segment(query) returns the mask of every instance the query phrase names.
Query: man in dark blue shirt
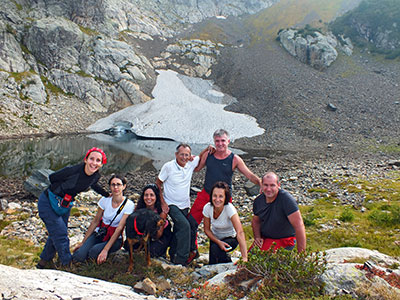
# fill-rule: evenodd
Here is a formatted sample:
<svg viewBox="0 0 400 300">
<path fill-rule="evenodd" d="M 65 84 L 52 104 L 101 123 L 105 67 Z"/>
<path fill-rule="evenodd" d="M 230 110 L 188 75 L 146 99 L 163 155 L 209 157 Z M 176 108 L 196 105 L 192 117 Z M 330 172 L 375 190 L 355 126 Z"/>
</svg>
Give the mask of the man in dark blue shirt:
<svg viewBox="0 0 400 300">
<path fill-rule="evenodd" d="M 296 242 L 298 252 L 304 251 L 306 247 L 306 237 L 304 223 L 299 209 L 295 200 L 287 191 L 280 189 L 280 183 L 277 174 L 269 171 L 263 178 L 261 188 L 263 193 L 257 197 L 253 204 L 253 211 L 254 215 L 252 221 L 252 227 L 255 241 L 254 244 L 264 250 L 268 250 L 274 242 L 275 244 L 275 249 L 282 247 L 289 249 L 293 249 Z"/>
</svg>

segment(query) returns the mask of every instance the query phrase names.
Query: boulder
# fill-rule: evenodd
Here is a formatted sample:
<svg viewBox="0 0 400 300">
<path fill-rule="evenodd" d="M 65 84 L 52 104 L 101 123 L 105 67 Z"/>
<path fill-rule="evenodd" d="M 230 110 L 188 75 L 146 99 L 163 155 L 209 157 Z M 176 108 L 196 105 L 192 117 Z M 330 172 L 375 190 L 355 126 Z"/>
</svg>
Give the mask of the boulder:
<svg viewBox="0 0 400 300">
<path fill-rule="evenodd" d="M 27 178 L 27 179 L 24 183 L 24 188 L 33 195 L 38 198 L 43 190 L 45 190 L 50 184 L 50 182 L 48 178 L 50 174 L 55 172 L 49 169 L 38 169 L 40 170 L 35 170 L 33 171 L 31 176 Z"/>
<path fill-rule="evenodd" d="M 7 266 L 0 265 L 0 281 L 1 291 L 3 299 L 24 299 L 28 300 L 51 299 L 76 299 L 87 300 L 91 299 L 104 300 L 113 299 L 118 300 L 127 299 L 138 300 L 147 299 L 147 297 L 135 293 L 130 286 L 105 281 L 77 275 L 70 273 L 54 270 L 22 270 Z M 161 300 L 166 298 L 156 298 Z"/>
<path fill-rule="evenodd" d="M 106 111 L 109 106 L 114 103 L 113 100 L 113 94 L 105 88 L 92 77 L 82 76 L 59 69 L 52 69 L 48 74 L 48 78 L 50 82 L 54 85 L 59 87 L 66 93 L 73 94 L 82 100 L 90 104 L 90 106 L 93 111 L 102 112 Z"/>
<path fill-rule="evenodd" d="M 47 100 L 47 94 L 45 88 L 41 79 L 39 75 L 35 74 L 32 74 L 28 76 L 23 78 L 22 87 L 21 92 L 24 97 L 29 99 L 39 104 L 45 104 Z"/>
<path fill-rule="evenodd" d="M 0 211 L 3 211 L 7 209 L 8 207 L 8 203 L 6 199 L 0 199 Z"/>
<path fill-rule="evenodd" d="M 150 279 L 149 278 L 145 278 L 144 280 L 135 284 L 134 289 L 139 291 L 143 291 L 148 294 L 151 295 L 152 295 L 156 294 L 157 290 L 156 284 Z"/>
<path fill-rule="evenodd" d="M 345 38 L 343 35 L 339 35 L 339 48 L 345 55 L 350 56 L 352 55 L 354 47 L 352 43 L 350 38 L 348 37 Z"/>
<path fill-rule="evenodd" d="M 259 195 L 260 191 L 260 187 L 259 186 L 255 184 L 250 181 L 247 181 L 244 187 L 248 196 L 254 196 Z"/>
<path fill-rule="evenodd" d="M 218 48 L 223 47 L 223 45 L 214 43 L 209 40 L 191 39 L 193 40 L 180 40 L 175 44 L 171 44 L 167 46 L 165 51 L 161 55 L 165 61 L 164 65 L 164 69 L 169 65 L 174 68 L 179 69 L 184 73 L 190 76 L 207 77 L 211 76 L 211 68 L 217 61 L 215 57 L 220 55 Z M 190 60 L 197 66 L 193 67 L 176 63 L 178 62 L 183 62 L 186 60 Z M 160 61 L 161 58 L 155 58 L 158 69 L 161 68 Z"/>
<path fill-rule="evenodd" d="M 317 31 L 313 32 L 313 35 L 308 34 L 304 37 L 299 30 L 289 29 L 279 31 L 279 39 L 281 44 L 290 54 L 298 59 L 302 62 L 310 65 L 319 70 L 327 69 L 336 59 L 338 54 L 335 48 L 337 45 L 337 39 L 330 33 L 324 35 Z"/>
<path fill-rule="evenodd" d="M 350 292 L 367 285 L 371 284 L 371 282 L 381 285 L 381 288 L 388 291 L 393 289 L 383 278 L 376 276 L 368 270 L 363 270 L 363 263 L 355 263 L 351 261 L 364 261 L 371 269 L 372 267 L 379 269 L 381 274 L 386 272 L 390 273 L 395 272 L 400 275 L 400 269 L 397 267 L 397 270 L 389 270 L 388 266 L 400 266 L 400 261 L 387 255 L 381 253 L 375 250 L 353 247 L 344 247 L 342 248 L 337 248 L 326 250 L 326 258 L 328 263 L 327 268 L 321 277 L 322 280 L 325 284 L 325 292 L 330 295 L 337 295 Z M 398 288 L 396 292 L 400 292 Z"/>
</svg>

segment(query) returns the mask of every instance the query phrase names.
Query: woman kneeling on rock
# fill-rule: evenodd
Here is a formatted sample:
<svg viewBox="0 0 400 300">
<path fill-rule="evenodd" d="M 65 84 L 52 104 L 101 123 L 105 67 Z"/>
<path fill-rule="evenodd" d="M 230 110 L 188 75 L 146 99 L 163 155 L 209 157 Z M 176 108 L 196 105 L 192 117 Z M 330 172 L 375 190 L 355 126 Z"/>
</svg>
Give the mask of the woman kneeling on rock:
<svg viewBox="0 0 400 300">
<path fill-rule="evenodd" d="M 105 262 L 109 253 L 113 253 L 122 247 L 122 234 L 127 218 L 134 210 L 134 203 L 122 195 L 127 183 L 125 178 L 119 175 L 112 175 L 109 181 L 109 185 L 111 190 L 111 197 L 104 197 L 99 200 L 97 213 L 90 225 L 83 240 L 75 247 L 73 257 L 73 262 L 82 262 L 88 259 L 96 259 L 97 263 L 100 264 Z"/>
<path fill-rule="evenodd" d="M 39 215 L 45 224 L 48 234 L 48 238 L 41 254 L 39 263 L 37 264 L 37 268 L 43 269 L 48 262 L 52 261 L 56 252 L 62 265 L 66 266 L 70 264 L 72 257 L 70 250 L 70 244 L 68 236 L 68 221 L 71 208 L 73 205 L 74 197 L 79 193 L 86 190 L 90 187 L 104 196 L 108 196 L 108 193 L 101 187 L 97 183 L 100 177 L 99 170 L 107 161 L 106 156 L 102 150 L 98 148 L 92 148 L 85 154 L 84 163 L 73 166 L 66 167 L 49 175 L 50 185 L 40 196 L 38 203 L 38 209 Z"/>
<path fill-rule="evenodd" d="M 247 249 L 244 232 L 236 209 L 229 201 L 231 197 L 229 186 L 224 182 L 219 181 L 215 183 L 211 190 L 210 202 L 205 205 L 203 209 L 204 221 L 204 230 L 206 234 L 210 239 L 209 264 L 227 263 L 232 261 L 228 253 L 229 252 L 234 250 L 237 246 L 239 244 L 243 261 L 247 261 Z"/>
</svg>

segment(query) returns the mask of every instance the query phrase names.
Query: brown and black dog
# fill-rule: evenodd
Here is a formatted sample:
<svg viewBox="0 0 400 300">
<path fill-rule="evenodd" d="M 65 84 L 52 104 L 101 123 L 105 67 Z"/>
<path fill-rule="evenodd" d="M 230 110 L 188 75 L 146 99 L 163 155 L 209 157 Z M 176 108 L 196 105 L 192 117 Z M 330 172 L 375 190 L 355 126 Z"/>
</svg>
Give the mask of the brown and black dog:
<svg viewBox="0 0 400 300">
<path fill-rule="evenodd" d="M 142 208 L 135 211 L 131 214 L 127 218 L 125 231 L 128 245 L 129 245 L 129 264 L 128 273 L 132 272 L 133 268 L 133 246 L 137 243 L 139 243 L 139 251 L 143 248 L 145 249 L 146 261 L 148 267 L 151 263 L 150 258 L 150 250 L 149 250 L 151 239 L 158 239 L 157 233 L 164 228 L 165 220 L 161 218 L 158 214 L 146 208 Z"/>
</svg>

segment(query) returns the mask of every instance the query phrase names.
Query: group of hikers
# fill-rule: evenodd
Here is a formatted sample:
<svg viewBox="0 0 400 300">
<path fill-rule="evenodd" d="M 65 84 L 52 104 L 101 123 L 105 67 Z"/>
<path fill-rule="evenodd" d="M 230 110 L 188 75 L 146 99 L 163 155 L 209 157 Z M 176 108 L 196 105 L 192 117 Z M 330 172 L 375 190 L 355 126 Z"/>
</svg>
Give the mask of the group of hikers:
<svg viewBox="0 0 400 300">
<path fill-rule="evenodd" d="M 306 247 L 305 227 L 296 200 L 286 191 L 281 189 L 278 174 L 269 171 L 261 179 L 248 168 L 242 159 L 228 148 L 230 141 L 228 132 L 222 128 L 213 133 L 214 145 L 206 148 L 197 156 L 192 156 L 190 145 L 182 143 L 177 146 L 174 159 L 164 164 L 154 184 L 149 184 L 144 187 L 136 205 L 123 194 L 128 182 L 122 175 L 112 175 L 108 182 L 111 193 L 103 189 L 98 183 L 100 177 L 99 170 L 107 161 L 105 153 L 100 148 L 92 148 L 86 154 L 82 164 L 66 167 L 49 175 L 50 185 L 40 196 L 38 203 L 39 215 L 48 230 L 48 237 L 36 268 L 45 268 L 53 259 L 57 252 L 61 265 L 67 266 L 73 262 L 80 262 L 90 259 L 96 260 L 98 264 L 104 263 L 110 253 L 117 251 L 123 246 L 123 232 L 127 218 L 136 209 L 147 208 L 157 213 L 166 221 L 164 227 L 157 232 L 157 238 L 150 242 L 150 252 L 153 257 L 166 257 L 167 251 L 172 264 L 187 265 L 199 256 L 197 241 L 197 232 L 199 224 L 204 220 L 204 231 L 210 240 L 209 255 L 209 264 L 232 262 L 229 253 L 239 246 L 243 262 L 247 260 L 248 250 L 242 225 L 231 195 L 233 174 L 236 169 L 255 184 L 260 186 L 260 193 L 253 202 L 253 217 L 251 223 L 255 240 L 249 249 L 255 246 L 267 251 L 272 245 L 276 249 L 280 247 L 290 250 L 296 246 L 299 252 L 304 251 Z M 98 203 L 98 210 L 86 232 L 83 240 L 70 251 L 70 242 L 68 236 L 68 220 L 75 195 L 90 188 L 103 196 Z M 204 186 L 198 195 L 190 208 L 190 186 L 193 172 L 197 172 L 206 167 Z"/>
</svg>

